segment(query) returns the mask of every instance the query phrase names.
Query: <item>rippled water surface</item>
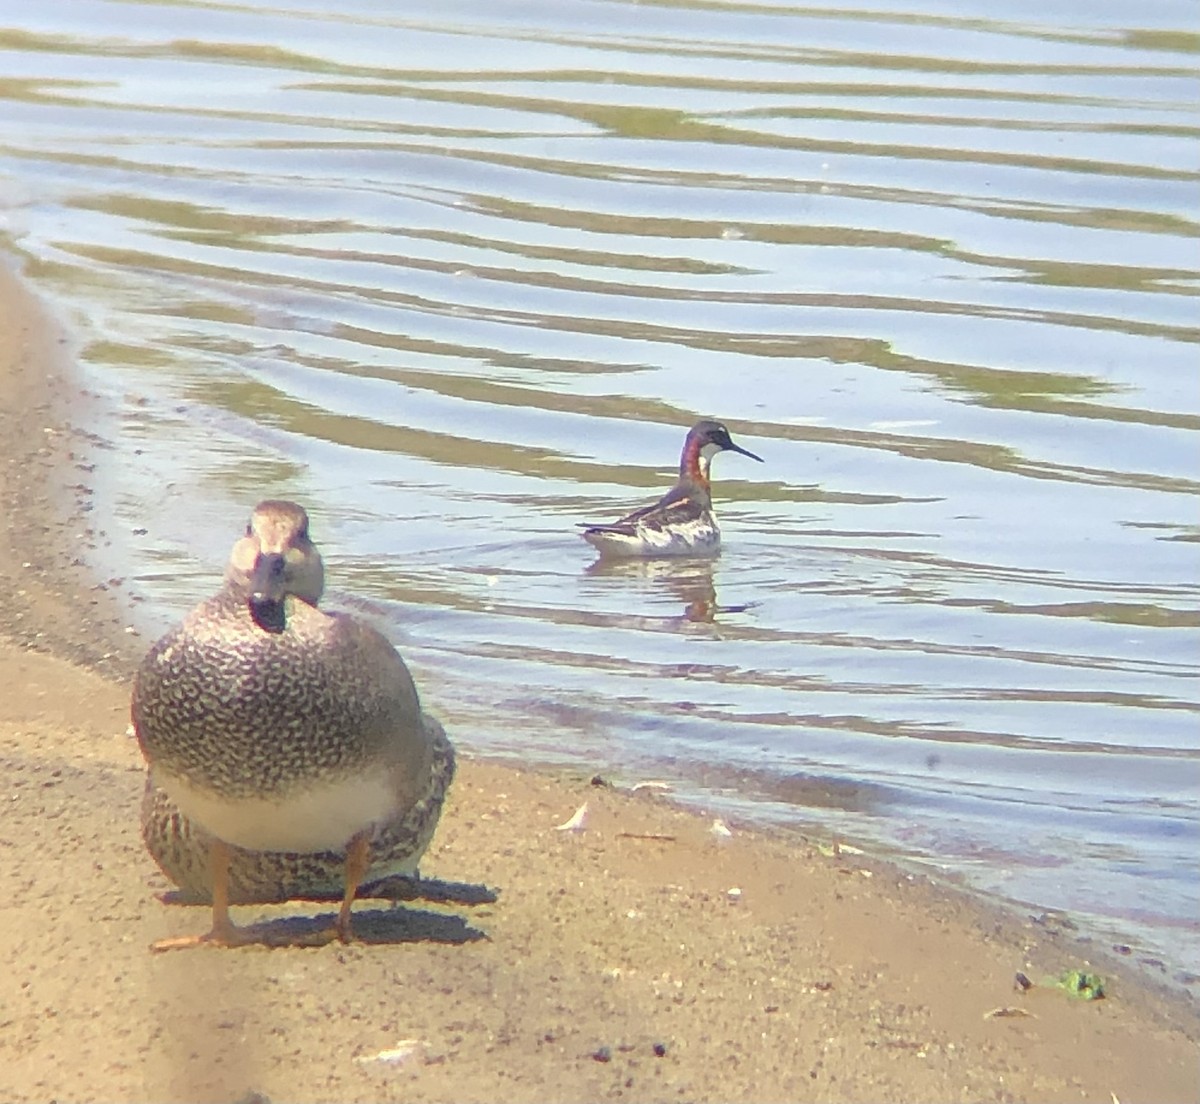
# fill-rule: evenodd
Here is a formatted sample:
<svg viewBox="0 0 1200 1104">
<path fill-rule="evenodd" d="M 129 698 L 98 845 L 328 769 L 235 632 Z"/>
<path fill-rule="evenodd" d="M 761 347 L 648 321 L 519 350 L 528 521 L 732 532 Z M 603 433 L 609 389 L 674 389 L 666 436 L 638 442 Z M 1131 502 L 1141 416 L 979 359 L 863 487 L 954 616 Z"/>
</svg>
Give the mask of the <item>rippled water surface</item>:
<svg viewBox="0 0 1200 1104">
<path fill-rule="evenodd" d="M 304 501 L 327 556 L 333 601 L 376 616 L 409 656 L 427 700 L 466 750 L 674 781 L 680 792 L 751 818 L 796 823 L 893 847 L 1016 900 L 1066 910 L 1178 970 L 1200 968 L 1200 389 L 1197 385 L 1200 44 L 1193 0 L 1097 4 L 911 0 L 824 8 L 733 2 L 128 2 L 0 3 L 0 208 L 9 245 L 80 336 L 84 372 L 111 412 L 97 498 L 108 563 L 146 610 L 151 633 L 211 589 L 251 503 L 267 495 Z M 669 485 L 687 426 L 715 414 L 764 464 L 727 453 L 713 465 L 726 549 L 717 562 L 596 566 L 575 525 L 615 517 Z"/>
</svg>

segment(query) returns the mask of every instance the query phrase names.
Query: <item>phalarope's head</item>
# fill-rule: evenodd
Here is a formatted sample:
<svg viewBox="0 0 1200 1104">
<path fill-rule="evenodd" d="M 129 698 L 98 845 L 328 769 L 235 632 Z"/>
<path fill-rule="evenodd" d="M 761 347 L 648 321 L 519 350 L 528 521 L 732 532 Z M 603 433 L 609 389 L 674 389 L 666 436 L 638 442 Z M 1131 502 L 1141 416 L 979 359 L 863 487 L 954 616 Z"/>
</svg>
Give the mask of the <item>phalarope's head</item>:
<svg viewBox="0 0 1200 1104">
<path fill-rule="evenodd" d="M 704 485 L 709 482 L 709 468 L 712 458 L 720 451 L 735 451 L 762 463 L 762 458 L 733 442 L 726 426 L 718 421 L 706 419 L 697 423 L 687 434 L 681 459 L 681 476 L 700 480 Z"/>
<path fill-rule="evenodd" d="M 267 500 L 257 504 L 244 535 L 233 547 L 226 573 L 227 583 L 245 596 L 255 621 L 268 631 L 279 631 L 283 625 L 283 604 L 287 596 L 292 595 L 313 606 L 317 605 L 323 590 L 323 564 L 320 554 L 308 537 L 308 516 L 296 503 L 280 500 Z"/>
</svg>

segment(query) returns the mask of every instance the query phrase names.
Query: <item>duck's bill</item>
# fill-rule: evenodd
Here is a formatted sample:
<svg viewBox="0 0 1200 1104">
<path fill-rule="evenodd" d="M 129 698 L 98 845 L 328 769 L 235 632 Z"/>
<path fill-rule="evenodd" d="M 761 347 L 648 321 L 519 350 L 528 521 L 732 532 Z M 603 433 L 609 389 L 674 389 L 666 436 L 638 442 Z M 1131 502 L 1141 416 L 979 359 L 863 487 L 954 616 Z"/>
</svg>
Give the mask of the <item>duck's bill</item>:
<svg viewBox="0 0 1200 1104">
<path fill-rule="evenodd" d="M 253 603 L 269 604 L 281 602 L 285 595 L 285 585 L 286 563 L 284 555 L 276 553 L 264 553 L 259 556 L 250 579 L 250 598 Z"/>
</svg>

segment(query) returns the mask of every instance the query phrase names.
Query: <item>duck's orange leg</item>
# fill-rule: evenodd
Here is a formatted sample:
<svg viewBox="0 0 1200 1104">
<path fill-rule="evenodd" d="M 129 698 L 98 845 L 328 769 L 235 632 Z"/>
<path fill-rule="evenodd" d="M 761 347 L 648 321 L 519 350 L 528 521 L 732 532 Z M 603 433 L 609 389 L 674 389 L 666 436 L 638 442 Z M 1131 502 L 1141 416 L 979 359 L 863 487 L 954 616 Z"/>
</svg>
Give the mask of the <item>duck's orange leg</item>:
<svg viewBox="0 0 1200 1104">
<path fill-rule="evenodd" d="M 229 871 L 231 856 L 231 846 L 224 841 L 214 838 L 210 848 L 209 856 L 212 882 L 213 919 L 210 931 L 202 935 L 174 937 L 157 941 L 150 947 L 154 951 L 164 951 L 204 945 L 231 947 L 258 942 L 258 937 L 251 931 L 237 928 L 232 922 L 229 915 Z"/>
<path fill-rule="evenodd" d="M 335 926 L 338 938 L 344 943 L 352 942 L 352 905 L 359 886 L 369 866 L 370 854 L 370 833 L 365 831 L 354 836 L 348 845 L 344 873 L 344 895 Z"/>
</svg>

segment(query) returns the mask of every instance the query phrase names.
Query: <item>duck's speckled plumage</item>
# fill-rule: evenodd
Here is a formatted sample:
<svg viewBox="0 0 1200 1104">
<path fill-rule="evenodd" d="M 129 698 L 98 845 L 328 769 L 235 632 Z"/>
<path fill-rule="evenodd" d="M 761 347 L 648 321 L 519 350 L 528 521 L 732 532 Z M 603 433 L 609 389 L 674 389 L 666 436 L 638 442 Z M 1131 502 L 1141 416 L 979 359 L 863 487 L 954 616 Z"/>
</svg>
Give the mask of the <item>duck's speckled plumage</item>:
<svg viewBox="0 0 1200 1104">
<path fill-rule="evenodd" d="M 328 897 L 342 892 L 345 850 L 306 853 L 236 850 L 232 853 L 229 870 L 229 895 L 231 903 L 269 903 L 309 897 Z M 419 863 L 433 836 L 455 768 L 454 752 L 439 723 L 425 716 L 434 736 L 432 768 L 427 792 L 404 815 L 382 824 L 372 842 L 370 866 L 363 880 L 364 886 L 395 875 L 417 877 Z M 162 871 L 189 899 L 210 902 L 212 889 L 209 856 L 212 835 L 188 819 L 148 776 L 144 790 L 141 814 L 142 834 L 148 849 Z"/>
<path fill-rule="evenodd" d="M 350 902 L 359 883 L 394 874 L 413 874 L 432 836 L 454 769 L 454 752 L 439 723 L 421 711 L 417 690 L 402 659 L 383 635 L 354 617 L 316 609 L 324 579 L 319 554 L 308 539 L 306 514 L 292 503 L 267 501 L 257 507 L 246 535 L 234 545 L 224 587 L 154 645 L 138 670 L 132 699 L 133 726 L 150 768 L 142 811 L 143 835 L 149 851 L 169 878 L 192 895 L 214 895 L 214 941 L 233 941 L 222 901 L 262 901 L 324 893 L 344 883 L 347 896 L 337 931 L 348 938 Z M 217 892 L 213 893 L 213 856 L 220 856 Z"/>
<path fill-rule="evenodd" d="M 418 775 L 428 770 L 429 746 L 421 725 L 417 693 L 405 664 L 384 637 L 354 618 L 322 612 L 293 597 L 285 599 L 286 628 L 277 634 L 260 629 L 245 599 L 228 588 L 196 609 L 153 647 L 139 670 L 133 701 L 133 714 L 144 752 L 157 771 L 185 774 L 191 782 L 231 797 L 279 795 L 312 779 L 411 756 Z"/>
</svg>

